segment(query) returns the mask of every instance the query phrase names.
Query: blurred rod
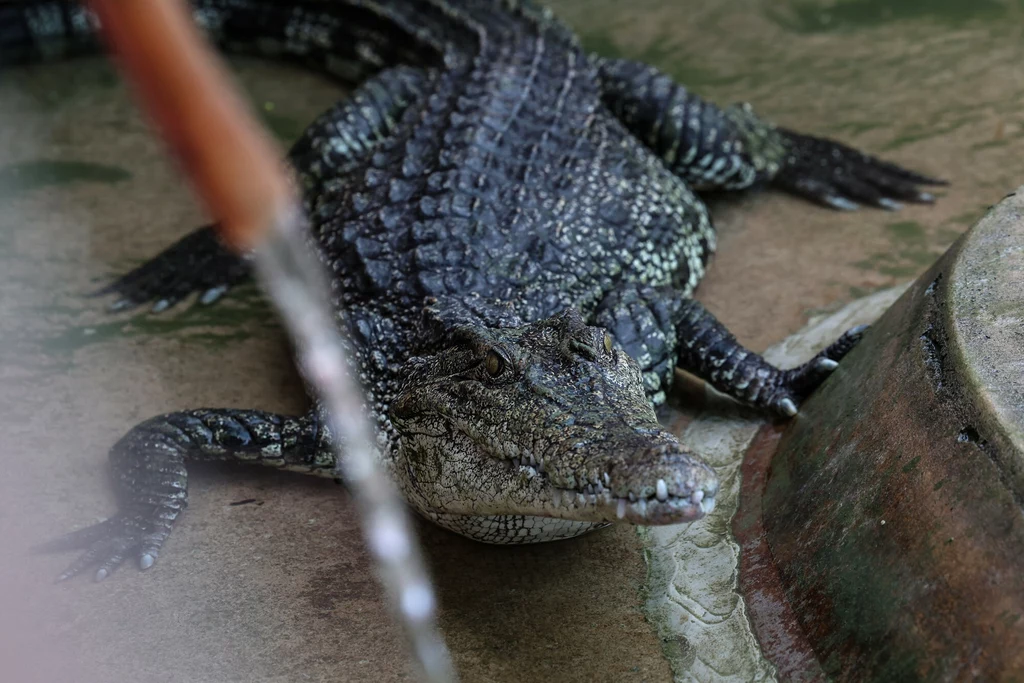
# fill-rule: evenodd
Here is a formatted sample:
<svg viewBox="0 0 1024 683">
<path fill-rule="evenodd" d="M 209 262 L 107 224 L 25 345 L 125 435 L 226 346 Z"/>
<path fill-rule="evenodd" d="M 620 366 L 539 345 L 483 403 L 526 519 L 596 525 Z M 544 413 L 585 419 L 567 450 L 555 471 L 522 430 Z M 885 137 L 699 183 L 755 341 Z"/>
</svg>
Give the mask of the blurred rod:
<svg viewBox="0 0 1024 683">
<path fill-rule="evenodd" d="M 373 429 L 366 420 L 361 392 L 350 375 L 320 265 L 307 248 L 308 225 L 293 191 L 281 152 L 252 117 L 223 65 L 197 31 L 186 6 L 178 0 L 88 0 L 121 66 L 137 90 L 142 103 L 158 125 L 222 231 L 225 241 L 239 251 L 253 251 L 257 275 L 276 305 L 292 337 L 300 365 L 327 410 L 335 444 L 345 444 L 338 458 L 361 512 L 364 533 L 392 607 L 404 627 L 423 680 L 440 683 L 455 680 L 448 653 L 435 625 L 435 598 L 403 502 L 378 460 Z"/>
</svg>

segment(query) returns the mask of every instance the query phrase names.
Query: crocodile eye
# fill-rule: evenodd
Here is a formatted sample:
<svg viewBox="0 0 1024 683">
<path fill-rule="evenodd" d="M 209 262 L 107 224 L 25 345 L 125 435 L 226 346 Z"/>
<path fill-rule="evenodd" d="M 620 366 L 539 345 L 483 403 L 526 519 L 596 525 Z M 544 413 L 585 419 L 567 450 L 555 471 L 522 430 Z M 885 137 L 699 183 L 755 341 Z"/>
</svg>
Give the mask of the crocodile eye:
<svg viewBox="0 0 1024 683">
<path fill-rule="evenodd" d="M 485 368 L 488 374 L 492 377 L 498 377 L 503 371 L 505 367 L 505 362 L 501 355 L 497 352 L 492 350 L 488 352 L 485 361 Z"/>
<path fill-rule="evenodd" d="M 607 353 L 611 353 L 613 350 L 613 340 L 610 334 L 606 332 L 604 336 L 604 347 Z"/>
</svg>

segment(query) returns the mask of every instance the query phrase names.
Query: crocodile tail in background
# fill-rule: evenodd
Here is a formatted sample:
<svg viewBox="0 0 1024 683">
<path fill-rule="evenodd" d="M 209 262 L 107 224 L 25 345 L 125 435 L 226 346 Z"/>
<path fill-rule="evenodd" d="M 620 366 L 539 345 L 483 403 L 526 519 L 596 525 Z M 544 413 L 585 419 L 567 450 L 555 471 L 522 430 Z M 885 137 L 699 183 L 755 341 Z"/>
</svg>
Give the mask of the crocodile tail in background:
<svg viewBox="0 0 1024 683">
<path fill-rule="evenodd" d="M 225 52 L 266 57 L 277 61 L 294 63 L 327 74 L 353 86 L 389 66 L 405 63 L 427 66 L 439 63 L 453 46 L 451 29 L 437 5 L 425 0 L 400 0 L 381 4 L 364 0 L 341 0 L 334 2 L 311 0 L 192 0 L 193 15 L 208 37 Z M 100 52 L 96 18 L 76 0 L 0 1 L 0 68 L 64 59 Z M 466 35 L 467 42 L 476 36 Z"/>
<path fill-rule="evenodd" d="M 98 50 L 96 35 L 97 23 L 92 15 L 74 0 L 49 0 L 41 2 L 12 2 L 0 3 L 0 68 L 23 64 L 28 64 L 94 53 Z"/>
</svg>

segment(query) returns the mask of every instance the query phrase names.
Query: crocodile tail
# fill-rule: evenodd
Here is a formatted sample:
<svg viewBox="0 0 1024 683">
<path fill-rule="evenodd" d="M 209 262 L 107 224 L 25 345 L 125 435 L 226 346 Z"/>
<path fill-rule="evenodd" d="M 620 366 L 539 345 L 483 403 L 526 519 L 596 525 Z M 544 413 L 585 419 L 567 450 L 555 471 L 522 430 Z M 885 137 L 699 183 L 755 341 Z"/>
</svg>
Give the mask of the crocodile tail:
<svg viewBox="0 0 1024 683">
<path fill-rule="evenodd" d="M 0 68 L 14 65 L 27 64 L 66 58 L 95 52 L 97 48 L 96 33 L 97 23 L 91 13 L 74 0 L 48 0 L 43 2 L 16 2 L 0 4 Z"/>
<path fill-rule="evenodd" d="M 457 36 L 430 0 L 403 0 L 381 3 L 370 0 L 192 0 L 193 16 L 210 39 L 224 51 L 270 58 L 276 61 L 291 62 L 325 73 L 349 84 L 359 83 L 380 70 L 405 62 L 425 66 L 438 63 Z M 76 0 L 38 0 L 0 3 L 0 69 L 14 65 L 60 60 L 100 51 L 96 33 L 100 22 Z"/>
</svg>

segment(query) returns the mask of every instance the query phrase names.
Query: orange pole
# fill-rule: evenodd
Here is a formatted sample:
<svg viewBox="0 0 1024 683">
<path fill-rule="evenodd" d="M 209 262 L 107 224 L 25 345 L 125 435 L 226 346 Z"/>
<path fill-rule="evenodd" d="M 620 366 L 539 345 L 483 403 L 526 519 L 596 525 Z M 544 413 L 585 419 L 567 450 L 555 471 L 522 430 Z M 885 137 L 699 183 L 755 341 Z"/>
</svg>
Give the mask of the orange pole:
<svg viewBox="0 0 1024 683">
<path fill-rule="evenodd" d="M 157 124 L 212 216 L 217 220 L 224 241 L 239 250 L 252 249 L 283 210 L 296 204 L 279 149 L 259 125 L 194 24 L 184 3 L 174 0 L 88 0 L 101 22 L 103 34 L 112 47 L 119 65 L 137 89 L 146 110 Z"/>
</svg>

